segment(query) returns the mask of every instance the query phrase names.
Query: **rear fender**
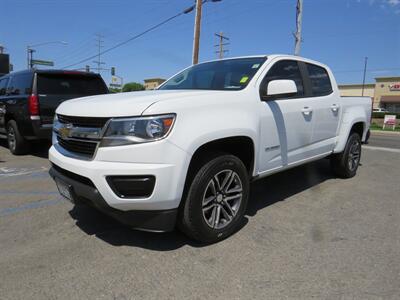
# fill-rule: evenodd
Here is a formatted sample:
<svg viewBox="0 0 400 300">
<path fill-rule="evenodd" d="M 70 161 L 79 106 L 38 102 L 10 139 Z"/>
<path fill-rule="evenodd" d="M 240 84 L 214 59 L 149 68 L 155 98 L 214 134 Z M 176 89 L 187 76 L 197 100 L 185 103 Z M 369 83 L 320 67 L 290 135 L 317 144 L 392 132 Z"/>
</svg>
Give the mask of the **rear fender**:
<svg viewBox="0 0 400 300">
<path fill-rule="evenodd" d="M 337 141 L 336 146 L 333 153 L 341 153 L 344 149 L 352 128 L 354 124 L 359 123 L 363 123 L 363 130 L 362 141 L 365 141 L 368 128 L 366 125 L 368 118 L 365 111 L 360 107 L 353 107 L 349 108 L 344 112 L 341 124 Z"/>
</svg>

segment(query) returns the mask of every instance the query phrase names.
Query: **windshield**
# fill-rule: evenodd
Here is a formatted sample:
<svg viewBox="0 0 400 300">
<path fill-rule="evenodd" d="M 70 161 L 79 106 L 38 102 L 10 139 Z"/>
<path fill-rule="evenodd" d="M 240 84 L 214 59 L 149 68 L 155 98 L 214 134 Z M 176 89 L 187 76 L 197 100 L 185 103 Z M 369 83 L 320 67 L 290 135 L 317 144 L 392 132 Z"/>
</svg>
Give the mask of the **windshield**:
<svg viewBox="0 0 400 300">
<path fill-rule="evenodd" d="M 255 57 L 253 58 L 233 59 L 216 61 L 195 65 L 181 72 L 163 84 L 159 89 L 164 90 L 197 89 L 195 90 L 240 90 L 246 87 L 249 82 L 265 61 L 267 57 Z"/>
</svg>

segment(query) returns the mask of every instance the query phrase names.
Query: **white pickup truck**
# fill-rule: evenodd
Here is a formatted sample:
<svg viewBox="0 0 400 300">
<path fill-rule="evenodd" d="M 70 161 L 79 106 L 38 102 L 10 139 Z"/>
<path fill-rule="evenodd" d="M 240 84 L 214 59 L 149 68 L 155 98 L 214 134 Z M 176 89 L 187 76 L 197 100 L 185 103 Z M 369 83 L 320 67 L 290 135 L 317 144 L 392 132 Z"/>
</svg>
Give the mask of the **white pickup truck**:
<svg viewBox="0 0 400 300">
<path fill-rule="evenodd" d="M 246 211 L 250 181 L 325 157 L 330 157 L 333 172 L 339 177 L 348 178 L 356 174 L 361 155 L 361 143 L 365 140 L 370 123 L 371 99 L 360 97 L 341 98 L 333 75 L 328 67 L 315 61 L 289 55 L 270 55 L 243 57 L 207 62 L 189 67 L 165 82 L 157 90 L 86 97 L 63 102 L 56 111 L 53 133 L 53 144 L 48 155 L 52 165 L 50 173 L 55 180 L 61 194 L 75 203 L 87 203 L 133 228 L 159 232 L 173 230 L 176 226 L 193 239 L 208 243 L 216 242 L 232 234 L 237 230 Z"/>
</svg>

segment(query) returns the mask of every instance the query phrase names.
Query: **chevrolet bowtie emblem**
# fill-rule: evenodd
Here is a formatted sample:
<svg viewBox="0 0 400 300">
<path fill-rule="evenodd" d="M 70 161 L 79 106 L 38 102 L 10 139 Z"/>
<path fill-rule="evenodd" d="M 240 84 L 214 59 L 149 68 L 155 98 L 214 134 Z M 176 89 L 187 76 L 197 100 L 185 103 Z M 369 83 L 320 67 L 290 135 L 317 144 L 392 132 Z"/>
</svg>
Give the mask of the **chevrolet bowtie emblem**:
<svg viewBox="0 0 400 300">
<path fill-rule="evenodd" d="M 58 132 L 61 138 L 63 139 L 67 139 L 67 138 L 71 137 L 71 133 L 73 125 L 74 124 L 66 124 L 64 125 L 60 128 Z"/>
</svg>

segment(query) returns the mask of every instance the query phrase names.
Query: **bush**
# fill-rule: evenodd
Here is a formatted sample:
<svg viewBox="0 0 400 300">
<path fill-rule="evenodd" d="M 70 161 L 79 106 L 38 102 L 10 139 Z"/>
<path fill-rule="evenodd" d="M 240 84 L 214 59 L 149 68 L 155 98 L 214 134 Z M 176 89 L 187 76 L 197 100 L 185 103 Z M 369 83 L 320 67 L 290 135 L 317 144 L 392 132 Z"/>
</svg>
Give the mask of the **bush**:
<svg viewBox="0 0 400 300">
<path fill-rule="evenodd" d="M 142 84 L 135 82 L 130 82 L 125 84 L 122 89 L 122 92 L 126 92 L 137 91 L 145 90 L 145 88 Z"/>
<path fill-rule="evenodd" d="M 372 114 L 372 118 L 383 119 L 384 119 L 385 114 L 386 115 L 396 115 L 396 119 L 400 119 L 400 113 L 396 113 L 384 112 L 373 112 Z"/>
</svg>

